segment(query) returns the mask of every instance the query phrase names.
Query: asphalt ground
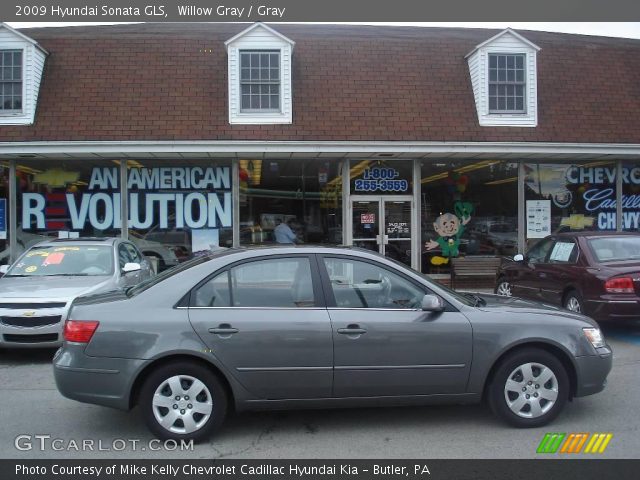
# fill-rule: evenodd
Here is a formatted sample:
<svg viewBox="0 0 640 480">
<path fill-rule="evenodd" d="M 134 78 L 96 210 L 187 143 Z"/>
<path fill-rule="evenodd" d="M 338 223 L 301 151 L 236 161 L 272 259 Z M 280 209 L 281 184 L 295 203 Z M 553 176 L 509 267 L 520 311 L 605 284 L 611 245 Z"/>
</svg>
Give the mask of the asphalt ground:
<svg viewBox="0 0 640 480">
<path fill-rule="evenodd" d="M 268 458 L 275 459 L 316 458 L 320 459 L 387 458 L 578 458 L 567 454 L 536 454 L 537 448 L 546 432 L 612 433 L 613 437 L 604 454 L 595 454 L 599 458 L 638 458 L 640 454 L 640 322 L 633 326 L 605 327 L 605 334 L 614 351 L 614 365 L 606 391 L 593 396 L 576 399 L 568 405 L 558 419 L 547 427 L 521 430 L 509 427 L 495 418 L 485 405 L 290 411 L 231 414 L 219 433 L 207 442 L 182 451 L 174 445 L 148 444 L 152 439 L 136 410 L 124 412 L 68 400 L 59 394 L 53 381 L 51 362 L 53 350 L 0 350 L 0 458 L 87 458 L 147 458 L 151 459 L 174 458 Z M 85 440 L 93 441 L 93 449 L 78 450 Z M 16 448 L 16 438 L 21 435 L 30 435 L 17 441 L 23 450 Z M 50 436 L 40 441 L 35 435 Z"/>
</svg>

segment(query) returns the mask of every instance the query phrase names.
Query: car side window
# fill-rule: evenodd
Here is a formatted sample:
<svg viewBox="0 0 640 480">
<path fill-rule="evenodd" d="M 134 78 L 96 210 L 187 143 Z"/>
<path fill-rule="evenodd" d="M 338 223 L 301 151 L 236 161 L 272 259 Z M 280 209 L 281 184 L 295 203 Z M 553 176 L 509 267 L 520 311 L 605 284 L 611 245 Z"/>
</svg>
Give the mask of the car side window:
<svg viewBox="0 0 640 480">
<path fill-rule="evenodd" d="M 387 269 L 370 263 L 356 260 L 340 258 L 325 258 L 324 263 L 326 267 L 337 308 L 368 308 L 415 309 L 420 307 L 425 291 L 411 282 Z"/>
<path fill-rule="evenodd" d="M 576 263 L 578 256 L 578 248 L 576 244 L 573 240 L 558 240 L 553 246 L 553 248 L 549 257 L 549 263 L 556 264 L 572 264 Z"/>
<path fill-rule="evenodd" d="M 192 293 L 191 302 L 191 306 L 196 307 L 231 307 L 229 284 L 229 271 L 224 272 L 215 276 L 200 286 Z"/>
<path fill-rule="evenodd" d="M 529 263 L 534 264 L 544 263 L 554 242 L 554 238 L 547 238 L 534 245 L 527 254 L 527 258 Z"/>
<path fill-rule="evenodd" d="M 128 251 L 129 255 L 129 258 L 133 260 L 130 261 L 137 263 L 142 263 L 142 257 L 140 253 L 136 247 L 132 244 L 128 243 L 124 243 L 125 247 Z"/>
<path fill-rule="evenodd" d="M 120 244 L 118 249 L 119 265 L 120 270 L 124 269 L 125 264 L 133 261 L 130 256 L 129 252 L 125 245 L 126 244 Z"/>
</svg>

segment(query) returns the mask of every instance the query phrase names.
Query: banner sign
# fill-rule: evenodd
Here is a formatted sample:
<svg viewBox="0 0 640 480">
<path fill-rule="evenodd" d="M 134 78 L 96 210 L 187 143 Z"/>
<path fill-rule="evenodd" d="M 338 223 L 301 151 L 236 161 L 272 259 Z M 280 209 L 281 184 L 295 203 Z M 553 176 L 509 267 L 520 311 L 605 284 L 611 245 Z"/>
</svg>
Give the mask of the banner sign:
<svg viewBox="0 0 640 480">
<path fill-rule="evenodd" d="M 129 215 L 128 226 L 134 229 L 147 229 L 157 225 L 161 229 L 176 228 L 181 229 L 186 227 L 192 229 L 230 227 L 232 223 L 232 200 L 230 167 L 159 167 L 155 168 L 130 168 L 127 173 Z M 121 200 L 119 167 L 96 167 L 92 171 L 87 191 L 80 193 L 55 194 L 63 202 L 69 230 L 82 230 L 88 224 L 96 230 L 121 229 Z M 22 198 L 22 224 L 24 230 L 43 230 L 50 227 L 47 217 L 47 202 L 54 196 L 37 193 L 23 193 Z M 170 217 L 169 211 L 176 213 Z"/>
</svg>

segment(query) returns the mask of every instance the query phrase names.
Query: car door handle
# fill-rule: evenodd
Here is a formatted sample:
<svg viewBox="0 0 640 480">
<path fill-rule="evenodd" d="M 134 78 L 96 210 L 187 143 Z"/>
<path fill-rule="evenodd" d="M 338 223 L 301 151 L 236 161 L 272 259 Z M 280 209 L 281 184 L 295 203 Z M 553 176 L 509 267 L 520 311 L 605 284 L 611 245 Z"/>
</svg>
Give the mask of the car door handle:
<svg viewBox="0 0 640 480">
<path fill-rule="evenodd" d="M 346 328 L 341 328 L 336 331 L 340 334 L 353 335 L 365 334 L 366 330 L 361 328 L 360 329 L 358 325 L 350 325 Z"/>
<path fill-rule="evenodd" d="M 208 331 L 213 334 L 222 335 L 229 335 L 234 334 L 239 332 L 238 328 L 234 328 L 227 324 L 223 324 L 218 327 L 214 328 L 210 328 Z"/>
</svg>

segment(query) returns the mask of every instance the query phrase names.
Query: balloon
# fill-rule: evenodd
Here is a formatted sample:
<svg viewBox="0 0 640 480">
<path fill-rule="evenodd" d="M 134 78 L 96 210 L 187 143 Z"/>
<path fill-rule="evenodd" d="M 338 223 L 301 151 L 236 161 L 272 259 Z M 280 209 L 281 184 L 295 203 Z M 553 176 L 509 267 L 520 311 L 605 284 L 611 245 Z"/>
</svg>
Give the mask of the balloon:
<svg viewBox="0 0 640 480">
<path fill-rule="evenodd" d="M 459 183 L 457 186 L 457 190 L 461 193 L 464 193 L 466 189 L 466 185 L 464 184 Z"/>
<path fill-rule="evenodd" d="M 463 184 L 464 185 L 468 185 L 469 179 L 470 178 L 466 175 L 462 175 L 459 179 L 459 183 Z"/>
<path fill-rule="evenodd" d="M 247 171 L 243 169 L 242 168 L 239 172 L 239 177 L 241 181 L 245 181 L 245 182 L 249 179 L 249 175 Z"/>
</svg>

